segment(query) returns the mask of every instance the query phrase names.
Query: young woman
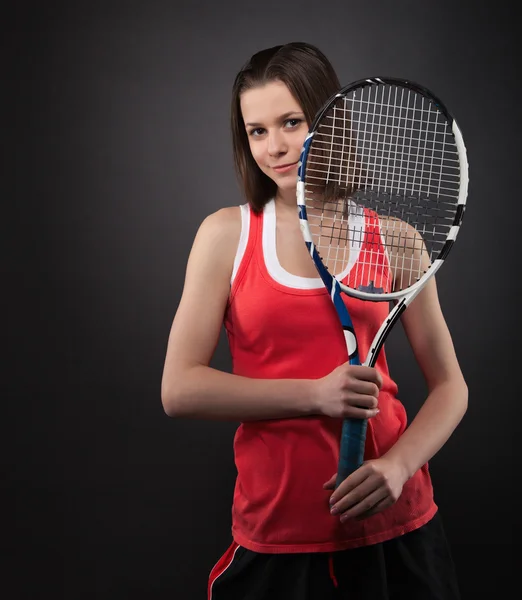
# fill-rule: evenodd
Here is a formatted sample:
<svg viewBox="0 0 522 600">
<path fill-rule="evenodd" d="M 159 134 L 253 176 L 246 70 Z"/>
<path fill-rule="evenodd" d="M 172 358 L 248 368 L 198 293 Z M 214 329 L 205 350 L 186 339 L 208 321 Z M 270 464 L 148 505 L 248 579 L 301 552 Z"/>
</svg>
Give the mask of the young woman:
<svg viewBox="0 0 522 600">
<path fill-rule="evenodd" d="M 427 462 L 445 443 L 467 410 L 467 390 L 441 309 L 433 279 L 403 315 L 402 322 L 428 387 L 428 395 L 409 427 L 382 350 L 375 368 L 348 365 L 344 338 L 335 310 L 308 254 L 299 227 L 296 204 L 297 163 L 308 128 L 317 110 L 341 86 L 330 62 L 316 47 L 303 43 L 292 43 L 260 51 L 238 73 L 233 87 L 231 120 L 235 161 L 248 203 L 219 210 L 202 221 L 188 261 L 184 290 L 170 333 L 162 383 L 162 403 L 168 416 L 240 421 L 234 442 L 237 475 L 232 512 L 232 545 L 211 572 L 208 589 L 211 600 L 326 600 L 330 598 L 385 600 L 456 600 L 459 596 L 453 565 L 434 498 Z M 341 426 L 343 417 L 369 418 L 364 464 L 334 491 Z M 388 309 L 376 303 L 345 298 L 357 332 L 362 356 Z M 208 367 L 223 323 L 228 335 L 233 365 L 232 375 Z"/>
</svg>

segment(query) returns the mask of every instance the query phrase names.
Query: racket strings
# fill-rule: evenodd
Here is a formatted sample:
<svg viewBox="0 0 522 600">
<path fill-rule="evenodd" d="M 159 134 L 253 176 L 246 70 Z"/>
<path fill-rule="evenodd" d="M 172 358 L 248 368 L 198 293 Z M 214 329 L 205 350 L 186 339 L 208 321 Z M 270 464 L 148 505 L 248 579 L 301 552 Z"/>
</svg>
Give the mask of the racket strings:
<svg viewBox="0 0 522 600">
<path fill-rule="evenodd" d="M 430 100 L 412 90 L 392 85 L 371 85 L 354 91 L 338 99 L 321 121 L 314 135 L 307 158 L 305 180 L 305 199 L 310 230 L 315 246 L 329 270 L 337 276 L 353 266 L 349 284 L 361 289 L 381 287 L 388 265 L 400 290 L 409 287 L 420 278 L 442 249 L 454 221 L 457 208 L 460 184 L 459 156 L 452 132 L 445 117 Z"/>
<path fill-rule="evenodd" d="M 341 212 L 334 217 L 322 218 L 322 222 L 313 218 L 313 213 L 308 212 L 308 217 L 310 230 L 314 239 L 314 244 L 324 263 L 334 275 L 346 275 L 347 268 L 353 265 L 355 268 L 352 274 L 353 287 L 369 287 L 373 290 L 382 286 L 375 283 L 385 277 L 386 264 L 394 274 L 401 273 L 401 288 L 411 287 L 424 273 L 422 257 L 424 250 L 424 244 L 420 236 L 414 236 L 404 221 L 393 220 L 384 229 L 380 218 L 380 231 L 367 232 L 364 225 L 349 226 L 351 214 Z M 326 225 L 328 218 L 332 224 Z M 355 217 L 361 218 L 358 212 Z"/>
</svg>

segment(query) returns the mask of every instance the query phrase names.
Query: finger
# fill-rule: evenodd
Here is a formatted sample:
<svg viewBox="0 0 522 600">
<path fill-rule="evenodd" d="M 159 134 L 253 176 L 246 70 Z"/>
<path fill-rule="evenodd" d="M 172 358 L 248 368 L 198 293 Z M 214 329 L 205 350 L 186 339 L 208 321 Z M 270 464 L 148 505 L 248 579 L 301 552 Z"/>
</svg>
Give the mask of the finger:
<svg viewBox="0 0 522 600">
<path fill-rule="evenodd" d="M 384 489 L 379 488 L 363 498 L 350 508 L 342 513 L 339 520 L 343 523 L 352 518 L 356 518 L 368 513 L 368 514 L 377 507 L 377 505 L 390 498 Z"/>
<path fill-rule="evenodd" d="M 374 478 L 368 477 L 360 483 L 342 496 L 332 507 L 331 513 L 338 516 L 349 510 L 363 501 L 372 494 L 374 494 L 380 487 L 377 481 Z M 371 508 L 373 504 L 366 508 L 367 509 Z"/>
<path fill-rule="evenodd" d="M 378 400 L 376 395 L 362 393 L 352 389 L 347 393 L 347 400 L 350 399 L 350 404 L 367 409 L 373 409 L 377 408 Z M 373 384 L 368 384 L 374 387 Z"/>
<path fill-rule="evenodd" d="M 369 419 L 374 417 L 381 411 L 377 408 L 362 408 L 355 406 L 346 406 L 343 411 L 341 417 L 346 418 Z"/>
<path fill-rule="evenodd" d="M 334 489 L 335 487 L 335 485 L 337 474 L 334 474 L 328 481 L 323 484 L 323 489 Z"/>
<path fill-rule="evenodd" d="M 329 500 L 332 507 L 335 505 L 354 489 L 367 479 L 371 473 L 364 463 L 363 465 L 345 479 L 333 493 Z"/>
<path fill-rule="evenodd" d="M 379 390 L 381 389 L 383 384 L 383 380 L 381 375 L 377 370 L 375 371 L 377 376 L 376 381 L 377 387 L 378 385 Z"/>
<path fill-rule="evenodd" d="M 359 515 L 356 519 L 361 520 L 365 519 L 381 511 L 390 506 L 394 503 L 391 497 L 386 497 L 375 505 L 373 508 Z"/>
<path fill-rule="evenodd" d="M 372 407 L 376 406 L 375 400 L 378 398 L 380 388 L 376 383 L 363 380 L 353 379 L 352 378 L 349 387 L 347 383 L 346 388 L 350 387 L 349 388 L 352 392 L 369 397 L 374 399 Z"/>
<path fill-rule="evenodd" d="M 355 371 L 357 378 L 374 383 L 381 389 L 382 385 L 382 377 L 380 373 L 373 367 L 369 367 L 361 365 L 356 365 L 356 369 Z"/>
</svg>

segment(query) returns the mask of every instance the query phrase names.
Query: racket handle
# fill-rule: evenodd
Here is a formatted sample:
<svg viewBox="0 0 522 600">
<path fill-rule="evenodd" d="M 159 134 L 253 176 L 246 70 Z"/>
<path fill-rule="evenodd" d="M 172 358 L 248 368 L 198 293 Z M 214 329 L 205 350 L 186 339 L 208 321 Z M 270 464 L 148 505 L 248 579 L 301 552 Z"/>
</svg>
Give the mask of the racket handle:
<svg viewBox="0 0 522 600">
<path fill-rule="evenodd" d="M 339 462 L 335 489 L 339 486 L 341 482 L 362 465 L 364 458 L 364 454 L 367 423 L 367 419 L 344 419 L 342 427 Z"/>
</svg>

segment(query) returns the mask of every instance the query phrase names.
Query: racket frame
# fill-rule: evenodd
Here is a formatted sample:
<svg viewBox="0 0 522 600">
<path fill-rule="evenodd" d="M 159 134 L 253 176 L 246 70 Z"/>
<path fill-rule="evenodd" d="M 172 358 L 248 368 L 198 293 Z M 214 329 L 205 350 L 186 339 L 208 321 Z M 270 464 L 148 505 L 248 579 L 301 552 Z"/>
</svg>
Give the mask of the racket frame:
<svg viewBox="0 0 522 600">
<path fill-rule="evenodd" d="M 389 333 L 406 308 L 441 267 L 455 241 L 461 225 L 466 205 L 469 179 L 467 154 L 460 128 L 444 104 L 427 88 L 409 80 L 391 77 L 372 77 L 358 80 L 344 87 L 332 96 L 317 113 L 305 139 L 299 161 L 296 194 L 301 232 L 311 257 L 337 311 L 345 336 L 350 364 L 369 366 L 373 367 Z M 381 84 L 395 85 L 408 88 L 430 100 L 444 116 L 451 127 L 458 153 L 460 172 L 460 185 L 455 217 L 444 244 L 436 257 L 419 280 L 407 288 L 394 292 L 376 294 L 354 289 L 342 284 L 325 266 L 314 244 L 307 219 L 305 196 L 305 173 L 308 155 L 314 135 L 322 118 L 340 97 L 345 96 L 356 89 Z M 362 300 L 375 301 L 395 301 L 395 305 L 381 325 L 372 342 L 364 363 L 360 362 L 355 331 L 347 308 L 341 296 L 341 291 L 348 295 Z M 364 451 L 367 423 L 367 419 L 344 419 L 336 487 L 363 463 Z"/>
</svg>

